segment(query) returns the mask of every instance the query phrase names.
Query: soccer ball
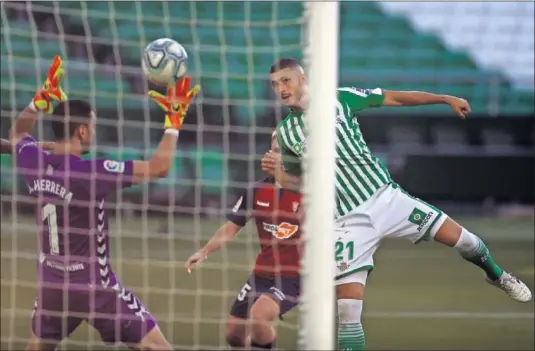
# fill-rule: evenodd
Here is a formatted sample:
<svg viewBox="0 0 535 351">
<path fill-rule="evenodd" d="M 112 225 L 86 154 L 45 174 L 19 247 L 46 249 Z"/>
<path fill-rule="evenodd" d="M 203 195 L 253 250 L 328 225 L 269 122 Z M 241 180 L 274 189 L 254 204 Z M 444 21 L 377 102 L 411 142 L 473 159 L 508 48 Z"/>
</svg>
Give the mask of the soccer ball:
<svg viewBox="0 0 535 351">
<path fill-rule="evenodd" d="M 150 43 L 144 50 L 142 61 L 142 69 L 146 77 L 155 84 L 165 86 L 172 84 L 185 75 L 187 71 L 188 61 L 188 56 L 186 51 L 182 45 L 171 39 L 165 38 L 161 38 Z"/>
</svg>

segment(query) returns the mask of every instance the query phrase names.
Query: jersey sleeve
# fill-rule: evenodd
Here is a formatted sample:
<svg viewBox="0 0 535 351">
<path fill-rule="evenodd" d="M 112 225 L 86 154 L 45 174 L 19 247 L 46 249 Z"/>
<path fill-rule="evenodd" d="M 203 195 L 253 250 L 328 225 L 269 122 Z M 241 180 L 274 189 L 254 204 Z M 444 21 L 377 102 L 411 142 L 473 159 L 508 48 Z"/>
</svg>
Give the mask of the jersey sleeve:
<svg viewBox="0 0 535 351">
<path fill-rule="evenodd" d="M 372 89 L 361 89 L 350 87 L 352 88 L 338 88 L 338 97 L 340 102 L 347 104 L 353 114 L 357 111 L 369 108 L 379 107 L 383 105 L 384 99 L 384 95 L 382 89 L 378 88 Z"/>
<path fill-rule="evenodd" d="M 227 220 L 232 222 L 237 225 L 242 227 L 245 226 L 250 216 L 249 197 L 254 196 L 249 191 L 245 190 L 240 195 L 227 216 Z"/>
<path fill-rule="evenodd" d="M 27 174 L 33 170 L 37 172 L 37 170 L 42 169 L 45 163 L 48 155 L 45 151 L 38 146 L 36 141 L 33 137 L 28 135 L 23 138 L 16 144 L 15 148 L 16 162 L 17 168 L 21 170 L 23 173 Z"/>
<path fill-rule="evenodd" d="M 283 154 L 282 157 L 282 161 L 285 171 L 290 174 L 296 176 L 301 177 L 302 173 L 301 159 L 296 156 L 292 154 Z"/>
<path fill-rule="evenodd" d="M 282 133 L 280 125 L 276 130 L 277 140 L 281 153 L 282 162 L 284 167 L 284 170 L 289 173 L 296 176 L 301 176 L 302 171 L 301 166 L 301 160 L 295 154 L 288 146 L 282 136 Z"/>
<path fill-rule="evenodd" d="M 133 161 L 118 161 L 106 159 L 92 159 L 88 160 L 85 160 L 76 165 L 75 171 L 79 172 L 80 174 L 77 178 L 82 180 L 83 184 L 87 187 L 87 191 L 97 197 L 103 196 L 111 192 L 121 189 L 129 187 L 133 185 Z M 83 179 L 86 174 L 88 179 Z"/>
<path fill-rule="evenodd" d="M 282 154 L 288 152 L 288 148 L 283 138 L 282 137 L 281 127 L 280 124 L 279 124 L 276 129 L 276 137 L 278 145 Z"/>
</svg>

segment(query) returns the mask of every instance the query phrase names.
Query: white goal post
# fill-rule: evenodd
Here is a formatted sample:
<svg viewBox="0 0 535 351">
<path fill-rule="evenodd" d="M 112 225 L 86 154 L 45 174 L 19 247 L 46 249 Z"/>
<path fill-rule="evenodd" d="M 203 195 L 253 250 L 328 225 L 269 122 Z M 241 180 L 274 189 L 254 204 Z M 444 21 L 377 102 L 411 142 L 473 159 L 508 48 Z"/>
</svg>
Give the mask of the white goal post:
<svg viewBox="0 0 535 351">
<path fill-rule="evenodd" d="M 91 156 L 113 160 L 149 159 L 161 137 L 163 112 L 146 96 L 149 88 L 140 68 L 141 51 L 150 41 L 163 37 L 171 38 L 183 44 L 189 55 L 189 73 L 202 90 L 189 109 L 171 172 L 167 178 L 126 189 L 105 203 L 110 216 L 110 244 L 112 267 L 121 279 L 147 306 L 174 349 L 187 350 L 226 349 L 226 322 L 231 305 L 246 282 L 259 250 L 258 236 L 253 225 L 249 225 L 227 246 L 214 254 L 190 275 L 184 271 L 184 261 L 209 240 L 231 211 L 240 191 L 265 176 L 260 170 L 260 157 L 268 150 L 272 128 L 288 110 L 275 101 L 269 82 L 269 67 L 283 56 L 303 59 L 310 82 L 309 155 L 304 166 L 310 173 L 305 172 L 307 257 L 304 261 L 304 291 L 302 309 L 293 309 L 277 326 L 277 348 L 295 351 L 298 343 L 306 350 L 334 350 L 334 308 L 332 224 L 334 204 L 334 149 L 335 97 L 338 73 L 339 2 L 253 1 L 108 1 L 4 1 L 0 3 L 1 70 L 0 137 L 5 138 L 14 118 L 30 101 L 45 79 L 52 57 L 62 55 L 66 72 L 62 85 L 69 98 L 88 100 L 97 111 L 96 144 Z M 33 205 L 11 155 L 1 155 L 0 185 L 2 218 L 1 239 L 1 318 L 0 349 L 17 350 L 26 346 L 37 286 L 35 263 L 38 246 Z M 64 349 L 100 349 L 103 345 L 99 334 L 85 323 L 61 344 Z M 32 133 L 38 140 L 53 140 L 49 117 L 44 116 Z"/>
<path fill-rule="evenodd" d="M 335 148 L 336 92 L 338 77 L 339 2 L 306 2 L 305 7 L 305 18 L 307 29 L 306 57 L 309 86 L 309 107 L 305 118 L 309 135 L 307 137 L 307 155 L 304 166 L 305 225 L 305 255 L 303 265 L 303 285 L 301 323 L 302 348 L 306 350 L 334 350 L 334 289 L 333 218 L 335 203 Z"/>
</svg>

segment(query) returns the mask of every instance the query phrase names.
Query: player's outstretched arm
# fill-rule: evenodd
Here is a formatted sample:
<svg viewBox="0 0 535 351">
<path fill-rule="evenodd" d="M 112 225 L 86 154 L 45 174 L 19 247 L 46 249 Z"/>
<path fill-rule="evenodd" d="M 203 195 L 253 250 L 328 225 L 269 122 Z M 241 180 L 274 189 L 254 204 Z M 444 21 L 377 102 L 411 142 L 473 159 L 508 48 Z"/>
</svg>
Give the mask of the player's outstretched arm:
<svg viewBox="0 0 535 351">
<path fill-rule="evenodd" d="M 165 130 L 164 134 L 152 158 L 148 161 L 134 161 L 133 166 L 133 182 L 137 183 L 167 176 L 171 168 L 176 151 L 176 146 L 180 128 L 181 129 L 185 115 L 191 102 L 200 89 L 199 85 L 195 85 L 190 91 L 191 78 L 187 76 L 177 82 L 175 86 L 168 87 L 167 96 L 163 96 L 155 91 L 149 91 L 149 96 L 166 112 L 164 126 Z"/>
<path fill-rule="evenodd" d="M 384 97 L 383 106 L 413 106 L 439 104 L 448 104 L 457 115 L 462 118 L 465 118 L 467 114 L 471 112 L 469 103 L 464 99 L 453 96 L 445 95 L 440 95 L 431 93 L 416 91 L 383 91 Z"/>
<path fill-rule="evenodd" d="M 281 158 L 281 154 L 274 152 L 270 150 L 263 157 L 261 161 L 262 170 L 270 176 L 274 176 L 277 183 L 284 188 L 294 191 L 300 192 L 301 187 L 301 179 L 299 176 L 293 175 L 285 171 L 282 164 Z"/>
<path fill-rule="evenodd" d="M 238 199 L 227 217 L 227 222 L 222 225 L 214 234 L 205 246 L 192 255 L 185 263 L 185 268 L 189 274 L 191 271 L 191 267 L 195 264 L 197 264 L 205 260 L 209 254 L 220 249 L 224 245 L 235 237 L 246 224 L 249 218 L 250 211 L 248 209 L 250 208 L 249 203 L 250 197 L 248 191 L 244 191 Z"/>
<path fill-rule="evenodd" d="M 64 70 L 62 67 L 62 60 L 60 56 L 56 56 L 51 65 L 45 82 L 40 90 L 36 94 L 28 106 L 22 111 L 13 124 L 10 130 L 10 141 L 12 148 L 18 143 L 18 141 L 30 133 L 38 117 L 41 112 L 49 114 L 53 112 L 53 107 L 52 103 L 54 100 L 59 101 L 64 101 L 68 99 L 61 87 L 61 80 L 64 74 Z M 46 144 L 50 148 L 51 144 Z"/>
<path fill-rule="evenodd" d="M 5 139 L 0 139 L 0 154 L 11 154 L 13 149 L 10 141 Z"/>
<path fill-rule="evenodd" d="M 10 141 L 5 139 L 0 139 L 0 154 L 9 154 L 13 153 L 13 147 Z M 45 150 L 49 151 L 54 149 L 55 142 L 41 142 L 36 144 L 38 145 L 38 146 Z"/>
<path fill-rule="evenodd" d="M 221 226 L 214 234 L 207 244 L 188 259 L 185 264 L 185 268 L 189 274 L 191 273 L 191 269 L 193 265 L 200 263 L 206 259 L 210 253 L 218 250 L 228 242 L 234 238 L 243 227 L 237 224 L 229 220 Z"/>
<path fill-rule="evenodd" d="M 294 191 L 299 192 L 301 189 L 301 177 L 294 175 L 288 173 L 284 171 L 282 166 L 283 165 L 279 164 L 275 166 L 274 176 L 276 181 L 284 188 Z"/>
</svg>

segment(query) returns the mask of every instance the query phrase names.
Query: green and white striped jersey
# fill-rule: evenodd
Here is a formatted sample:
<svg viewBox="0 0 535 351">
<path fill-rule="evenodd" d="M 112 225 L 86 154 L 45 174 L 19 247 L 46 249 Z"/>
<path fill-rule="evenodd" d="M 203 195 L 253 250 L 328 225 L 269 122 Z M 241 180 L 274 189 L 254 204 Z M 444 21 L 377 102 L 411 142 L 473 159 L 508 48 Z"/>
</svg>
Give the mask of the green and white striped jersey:
<svg viewBox="0 0 535 351">
<path fill-rule="evenodd" d="M 353 88 L 338 88 L 336 124 L 337 131 L 336 142 L 336 217 L 344 216 L 371 197 L 381 186 L 392 182 L 391 176 L 383 163 L 371 153 L 362 136 L 356 116 L 357 112 L 364 109 L 381 106 L 384 100 L 382 89 L 365 90 Z M 306 130 L 302 111 L 290 111 L 287 117 L 277 125 L 276 131 L 285 169 L 289 174 L 301 175 L 301 159 L 306 151 Z"/>
</svg>

